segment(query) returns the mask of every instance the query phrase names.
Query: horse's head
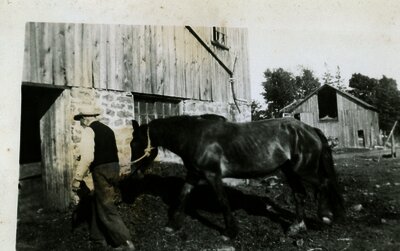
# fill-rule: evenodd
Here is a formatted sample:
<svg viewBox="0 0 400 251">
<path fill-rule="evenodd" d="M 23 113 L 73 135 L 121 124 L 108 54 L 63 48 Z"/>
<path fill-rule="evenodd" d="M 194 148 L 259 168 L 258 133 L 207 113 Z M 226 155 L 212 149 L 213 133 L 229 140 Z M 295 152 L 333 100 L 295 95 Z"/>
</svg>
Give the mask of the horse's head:
<svg viewBox="0 0 400 251">
<path fill-rule="evenodd" d="M 137 121 L 133 120 L 132 122 L 133 130 L 133 138 L 130 144 L 131 148 L 131 157 L 132 169 L 136 171 L 137 170 L 143 170 L 154 160 L 158 153 L 158 150 L 156 146 L 152 145 L 150 135 L 149 125 L 145 124 L 140 126 Z"/>
</svg>

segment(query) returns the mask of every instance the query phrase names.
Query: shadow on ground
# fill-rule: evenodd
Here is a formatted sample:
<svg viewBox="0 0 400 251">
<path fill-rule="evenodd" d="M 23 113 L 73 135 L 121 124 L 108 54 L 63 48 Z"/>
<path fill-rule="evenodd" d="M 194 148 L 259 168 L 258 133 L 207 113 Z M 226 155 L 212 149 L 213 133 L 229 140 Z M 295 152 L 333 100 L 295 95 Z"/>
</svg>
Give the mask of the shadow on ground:
<svg viewBox="0 0 400 251">
<path fill-rule="evenodd" d="M 120 185 L 121 201 L 128 204 L 133 204 L 138 197 L 143 194 L 149 194 L 153 196 L 160 197 L 164 203 L 168 206 L 168 217 L 172 214 L 177 205 L 180 192 L 184 184 L 184 179 L 176 176 L 163 177 L 158 175 L 149 174 L 139 178 L 128 178 L 122 181 Z M 235 188 L 225 185 L 225 189 L 230 205 L 232 211 L 243 210 L 250 215 L 268 217 L 271 221 L 279 223 L 285 232 L 289 226 L 294 220 L 295 214 L 279 206 L 271 198 L 255 195 L 247 194 Z M 189 196 L 187 204 L 186 213 L 206 226 L 217 230 L 222 231 L 221 227 L 215 224 L 210 220 L 198 213 L 200 210 L 212 213 L 222 213 L 215 194 L 211 187 L 206 184 L 200 184 L 195 187 Z M 306 219 L 307 226 L 311 229 L 320 229 L 320 224 L 312 219 Z"/>
</svg>

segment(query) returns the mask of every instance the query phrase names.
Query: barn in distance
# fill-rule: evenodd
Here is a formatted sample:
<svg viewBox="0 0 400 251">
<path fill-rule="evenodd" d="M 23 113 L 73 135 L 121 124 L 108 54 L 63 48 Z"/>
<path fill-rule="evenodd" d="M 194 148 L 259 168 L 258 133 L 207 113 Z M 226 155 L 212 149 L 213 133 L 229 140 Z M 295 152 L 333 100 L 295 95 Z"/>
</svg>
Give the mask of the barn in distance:
<svg viewBox="0 0 400 251">
<path fill-rule="evenodd" d="M 74 115 L 81 104 L 96 104 L 103 110 L 100 121 L 111 127 L 116 135 L 120 161 L 123 168 L 129 168 L 132 131 L 131 120 L 135 119 L 141 123 L 146 123 L 153 119 L 176 115 L 194 115 L 206 113 L 215 113 L 226 117 L 232 121 L 249 121 L 251 116 L 250 107 L 250 84 L 248 56 L 247 30 L 242 28 L 208 27 L 192 27 L 111 25 L 54 23 L 26 23 L 22 88 L 20 172 L 21 185 L 27 185 L 30 178 L 42 179 L 44 194 L 44 207 L 65 210 L 71 203 L 70 183 L 79 155 L 76 150 L 82 129 L 77 121 L 72 120 Z"/>
<path fill-rule="evenodd" d="M 334 86 L 325 84 L 318 88 L 302 100 L 291 104 L 281 110 L 283 116 L 292 116 L 307 124 L 322 130 L 329 140 L 333 142 L 340 148 L 371 148 L 381 144 L 379 125 L 379 117 L 377 109 L 373 106 L 357 98 L 350 94 L 340 90 Z"/>
</svg>

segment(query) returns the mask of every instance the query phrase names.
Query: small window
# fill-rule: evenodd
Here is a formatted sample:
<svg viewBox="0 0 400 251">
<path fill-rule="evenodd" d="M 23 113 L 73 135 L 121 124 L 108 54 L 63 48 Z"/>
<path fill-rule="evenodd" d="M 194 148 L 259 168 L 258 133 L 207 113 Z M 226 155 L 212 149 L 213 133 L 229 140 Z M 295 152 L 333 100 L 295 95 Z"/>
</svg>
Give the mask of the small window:
<svg viewBox="0 0 400 251">
<path fill-rule="evenodd" d="M 171 99 L 160 97 L 151 97 L 153 96 L 148 97 L 144 95 L 134 95 L 134 116 L 136 121 L 140 124 L 149 123 L 152 119 L 163 118 L 171 116 L 175 116 L 179 115 L 179 108 L 180 100 L 176 99 Z"/>
<path fill-rule="evenodd" d="M 228 50 L 229 50 L 227 43 L 226 28 L 218 27 L 213 27 L 212 34 L 212 39 L 211 43 L 215 46 L 221 49 Z"/>
<path fill-rule="evenodd" d="M 338 114 L 337 101 L 336 92 L 334 89 L 328 88 L 324 88 L 318 92 L 318 98 L 319 120 L 322 121 L 333 121 L 331 120 L 337 121 L 338 119 Z"/>
</svg>

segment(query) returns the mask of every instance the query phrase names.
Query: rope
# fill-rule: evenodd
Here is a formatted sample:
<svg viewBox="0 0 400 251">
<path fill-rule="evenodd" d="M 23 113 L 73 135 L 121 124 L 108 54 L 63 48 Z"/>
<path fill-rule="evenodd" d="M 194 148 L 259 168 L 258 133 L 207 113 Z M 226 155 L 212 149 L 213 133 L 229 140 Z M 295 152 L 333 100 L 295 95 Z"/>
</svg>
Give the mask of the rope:
<svg viewBox="0 0 400 251">
<path fill-rule="evenodd" d="M 143 155 L 139 158 L 131 162 L 130 163 L 130 164 L 134 164 L 145 158 L 150 156 L 151 152 L 151 151 L 155 148 L 151 146 L 151 141 L 149 133 L 149 128 L 148 126 L 147 133 L 148 142 L 147 146 L 144 150 L 144 155 Z"/>
</svg>

